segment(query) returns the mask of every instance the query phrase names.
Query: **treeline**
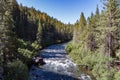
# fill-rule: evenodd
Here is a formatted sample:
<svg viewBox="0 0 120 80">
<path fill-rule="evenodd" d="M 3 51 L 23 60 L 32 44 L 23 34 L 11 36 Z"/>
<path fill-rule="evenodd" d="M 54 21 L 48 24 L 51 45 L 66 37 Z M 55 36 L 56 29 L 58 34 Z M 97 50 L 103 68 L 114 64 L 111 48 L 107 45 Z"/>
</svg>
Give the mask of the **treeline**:
<svg viewBox="0 0 120 80">
<path fill-rule="evenodd" d="M 15 1 L 17 0 L 1 0 L 0 3 L 0 67 L 1 65 L 4 69 L 4 80 L 28 80 L 28 71 L 31 64 L 32 57 L 36 55 L 39 50 L 51 44 L 64 42 L 69 41 L 72 37 L 73 28 L 71 24 L 65 24 L 52 17 L 49 16 L 45 13 L 38 11 L 40 10 L 34 10 L 36 9 L 32 7 L 30 8 L 20 5 Z"/>
<path fill-rule="evenodd" d="M 83 69 L 85 71 L 89 74 L 94 76 L 95 80 L 118 80 L 120 79 L 119 74 L 120 76 L 120 65 L 118 65 L 114 62 L 116 61 L 120 61 L 120 10 L 118 2 L 118 0 L 101 0 L 104 6 L 102 7 L 104 8 L 100 14 L 99 10 L 98 6 L 97 6 L 95 14 L 91 13 L 91 16 L 86 20 L 84 16 L 84 13 L 81 13 L 80 20 L 78 20 L 74 26 L 75 26 L 74 31 L 73 40 L 67 45 L 66 50 L 67 52 L 76 63 L 77 63 L 81 70 Z"/>
<path fill-rule="evenodd" d="M 45 46 L 49 44 L 53 44 L 54 43 L 67 41 L 71 39 L 72 37 L 72 25 L 70 24 L 65 24 L 52 17 L 49 16 L 45 13 L 38 11 L 40 10 L 34 10 L 36 9 L 32 7 L 30 8 L 23 6 L 21 5 L 23 4 L 17 5 L 15 2 L 14 7 L 14 8 L 12 12 L 13 18 L 13 19 L 15 22 L 15 32 L 17 33 L 18 37 L 19 37 L 25 40 L 26 41 L 34 41 L 38 39 L 40 37 L 41 38 L 41 46 Z M 38 35 L 36 34 L 39 34 L 39 36 Z M 43 36 L 41 37 L 40 36 Z"/>
</svg>

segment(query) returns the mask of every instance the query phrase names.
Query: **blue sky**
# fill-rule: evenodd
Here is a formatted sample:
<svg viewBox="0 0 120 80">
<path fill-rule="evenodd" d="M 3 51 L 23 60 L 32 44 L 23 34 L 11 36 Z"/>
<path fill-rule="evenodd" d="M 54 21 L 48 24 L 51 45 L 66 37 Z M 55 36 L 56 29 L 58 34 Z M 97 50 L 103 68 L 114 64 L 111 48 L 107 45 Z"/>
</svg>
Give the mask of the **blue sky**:
<svg viewBox="0 0 120 80">
<path fill-rule="evenodd" d="M 71 22 L 69 23 L 75 23 L 80 17 L 81 12 L 84 12 L 85 17 L 88 18 L 86 17 L 90 16 L 91 12 L 95 12 L 97 4 L 98 4 L 99 7 L 101 7 L 100 0 L 18 0 L 16 1 L 20 4 L 21 3 L 25 6 L 31 7 L 33 6 L 34 8 L 38 10 L 38 9 L 43 12 L 47 13 L 49 15 L 54 17 L 55 18 L 56 18 L 61 21 L 65 23 Z"/>
</svg>

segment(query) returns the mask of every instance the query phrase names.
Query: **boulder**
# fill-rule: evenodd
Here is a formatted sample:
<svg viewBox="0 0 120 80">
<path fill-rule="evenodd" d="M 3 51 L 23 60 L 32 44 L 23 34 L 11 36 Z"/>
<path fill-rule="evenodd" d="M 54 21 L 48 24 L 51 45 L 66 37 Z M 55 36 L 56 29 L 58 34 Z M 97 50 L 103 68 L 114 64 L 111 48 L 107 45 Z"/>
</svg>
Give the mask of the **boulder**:
<svg viewBox="0 0 120 80">
<path fill-rule="evenodd" d="M 45 63 L 42 57 L 34 57 L 32 61 L 33 65 L 38 66 L 44 65 Z"/>
</svg>

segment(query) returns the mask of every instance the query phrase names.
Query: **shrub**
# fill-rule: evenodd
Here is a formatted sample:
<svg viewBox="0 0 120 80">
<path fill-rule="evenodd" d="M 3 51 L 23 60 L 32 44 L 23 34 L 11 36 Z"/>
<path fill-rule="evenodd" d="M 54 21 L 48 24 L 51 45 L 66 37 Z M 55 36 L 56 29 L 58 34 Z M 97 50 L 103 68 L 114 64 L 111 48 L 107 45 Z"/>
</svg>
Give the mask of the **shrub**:
<svg viewBox="0 0 120 80">
<path fill-rule="evenodd" d="M 120 61 L 120 49 L 119 49 L 116 54 L 117 57 Z"/>
<path fill-rule="evenodd" d="M 73 42 L 69 42 L 65 48 L 65 49 L 68 54 L 71 53 L 72 50 L 77 49 L 78 49 L 80 45 L 78 44 L 74 44 Z"/>
<path fill-rule="evenodd" d="M 68 44 L 65 48 L 67 54 L 69 54 L 71 51 L 73 47 L 72 48 L 72 43 L 68 43 Z"/>
<path fill-rule="evenodd" d="M 28 69 L 26 65 L 24 64 L 19 60 L 12 62 L 8 64 L 5 68 L 5 78 L 3 79 L 8 80 L 28 80 Z"/>
<path fill-rule="evenodd" d="M 26 48 L 29 46 L 28 42 L 26 42 L 22 39 L 18 39 L 17 42 L 17 47 Z"/>
<path fill-rule="evenodd" d="M 22 55 L 28 58 L 32 58 L 34 54 L 35 53 L 27 49 L 22 48 L 18 48 L 18 52 Z"/>
<path fill-rule="evenodd" d="M 41 47 L 42 49 L 42 47 L 38 45 L 37 41 L 33 42 L 31 45 L 34 49 L 35 50 L 39 50 Z"/>
<path fill-rule="evenodd" d="M 97 50 L 93 52 L 90 51 L 85 48 L 87 47 L 83 45 L 85 44 L 68 44 L 67 48 L 66 49 L 69 53 L 70 57 L 72 58 L 74 62 L 76 62 L 80 69 L 81 69 L 81 66 L 87 66 L 87 68 L 91 73 L 92 71 L 92 75 L 98 80 L 115 80 L 118 78 L 119 79 L 118 77 L 119 73 L 115 75 L 116 71 L 115 73 L 115 69 L 111 68 L 108 68 L 106 64 L 108 63 L 106 62 L 111 62 L 113 59 L 109 57 L 104 56 L 104 54 L 102 52 L 104 50 L 101 50 L 101 53 L 99 50 Z M 116 76 L 115 79 L 114 79 L 114 75 Z"/>
<path fill-rule="evenodd" d="M 116 72 L 115 77 L 114 75 L 115 79 L 113 80 L 120 80 L 120 71 Z"/>
<path fill-rule="evenodd" d="M 19 56 L 18 59 L 19 59 L 25 63 L 25 64 L 29 65 L 31 61 L 32 57 L 34 57 L 37 53 L 39 49 L 39 46 L 36 41 L 32 43 L 25 41 L 21 39 L 18 39 L 18 44 L 17 48 L 18 56 Z"/>
</svg>

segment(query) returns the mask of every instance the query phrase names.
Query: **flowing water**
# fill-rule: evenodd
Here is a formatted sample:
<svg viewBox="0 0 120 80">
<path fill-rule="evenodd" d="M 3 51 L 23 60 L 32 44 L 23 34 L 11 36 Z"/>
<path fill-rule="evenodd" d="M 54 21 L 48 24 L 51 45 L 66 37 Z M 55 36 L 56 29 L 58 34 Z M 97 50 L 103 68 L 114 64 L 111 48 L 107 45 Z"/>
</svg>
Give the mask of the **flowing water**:
<svg viewBox="0 0 120 80">
<path fill-rule="evenodd" d="M 46 48 L 41 51 L 39 55 L 40 56 L 43 58 L 46 64 L 43 65 L 39 67 L 39 68 L 33 65 L 31 68 L 29 74 L 30 72 L 30 80 L 91 80 L 90 76 L 83 74 L 82 75 L 79 69 L 78 69 L 76 64 L 72 62 L 68 55 L 66 55 L 65 49 L 65 45 L 67 44 L 56 44 L 58 45 L 53 45 Z"/>
</svg>

